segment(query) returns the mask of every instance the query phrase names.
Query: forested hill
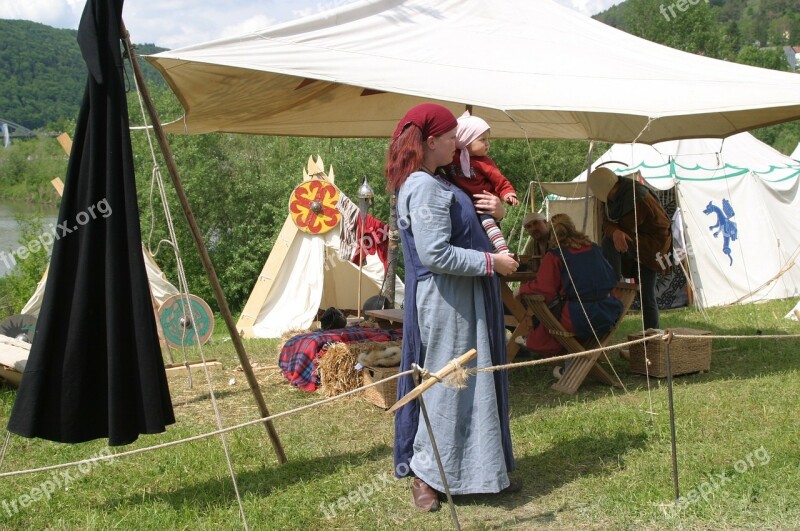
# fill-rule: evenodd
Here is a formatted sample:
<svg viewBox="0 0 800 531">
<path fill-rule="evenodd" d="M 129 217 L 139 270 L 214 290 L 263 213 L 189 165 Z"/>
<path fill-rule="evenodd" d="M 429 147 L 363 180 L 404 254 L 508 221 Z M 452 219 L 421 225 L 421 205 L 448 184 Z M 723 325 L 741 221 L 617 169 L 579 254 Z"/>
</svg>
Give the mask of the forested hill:
<svg viewBox="0 0 800 531">
<path fill-rule="evenodd" d="M 56 122 L 77 117 L 86 82 L 87 71 L 76 39 L 77 30 L 59 29 L 29 21 L 0 19 L 0 118 L 22 125 L 30 129 L 43 129 Z M 147 80 L 151 83 L 164 83 L 163 78 L 146 61 L 141 61 Z M 151 44 L 135 45 L 138 54 L 149 54 L 164 50 Z"/>
<path fill-rule="evenodd" d="M 751 48 L 760 49 L 771 47 L 777 51 L 787 45 L 800 45 L 800 10 L 796 0 L 628 0 L 597 14 L 594 18 L 619 29 L 662 44 L 694 53 L 731 60 L 739 60 L 743 54 L 753 56 Z"/>
</svg>

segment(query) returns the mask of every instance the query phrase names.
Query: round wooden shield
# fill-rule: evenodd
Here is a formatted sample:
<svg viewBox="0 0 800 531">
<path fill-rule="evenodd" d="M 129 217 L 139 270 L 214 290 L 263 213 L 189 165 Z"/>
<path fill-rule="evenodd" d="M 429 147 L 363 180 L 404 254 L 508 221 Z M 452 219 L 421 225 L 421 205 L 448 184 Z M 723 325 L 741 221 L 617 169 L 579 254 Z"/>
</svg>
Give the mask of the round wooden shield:
<svg viewBox="0 0 800 531">
<path fill-rule="evenodd" d="M 337 208 L 339 197 L 339 191 L 333 184 L 317 180 L 311 180 L 298 185 L 291 194 L 289 202 L 289 211 L 293 221 L 300 230 L 312 234 L 322 234 L 327 232 L 337 225 L 340 219 L 340 213 Z"/>
<path fill-rule="evenodd" d="M 171 346 L 180 347 L 196 345 L 199 335 L 200 344 L 204 344 L 212 334 L 214 326 L 214 318 L 210 308 L 206 302 L 198 296 L 190 294 L 188 305 L 185 295 L 178 294 L 170 297 L 162 304 L 158 311 L 159 319 L 166 340 Z"/>
</svg>

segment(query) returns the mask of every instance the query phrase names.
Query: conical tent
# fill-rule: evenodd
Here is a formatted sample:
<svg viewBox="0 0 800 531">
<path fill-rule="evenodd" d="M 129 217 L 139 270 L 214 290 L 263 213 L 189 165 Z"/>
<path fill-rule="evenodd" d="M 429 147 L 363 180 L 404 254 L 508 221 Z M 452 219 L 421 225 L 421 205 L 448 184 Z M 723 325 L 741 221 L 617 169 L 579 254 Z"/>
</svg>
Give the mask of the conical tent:
<svg viewBox="0 0 800 531">
<path fill-rule="evenodd" d="M 356 264 L 348 260 L 341 260 L 339 251 L 341 244 L 338 227 L 321 234 L 312 234 L 300 231 L 289 214 L 275 243 L 237 324 L 237 329 L 245 337 L 275 338 L 290 330 L 307 329 L 315 319 L 318 311 L 332 306 L 341 309 L 357 309 L 359 305 L 358 296 L 358 286 L 361 281 L 361 303 L 374 296 L 380 295 L 385 275 L 384 266 L 376 254 L 367 254 L 361 272 Z M 309 160 L 306 181 L 322 174 L 323 163 L 319 158 L 316 162 Z M 403 282 L 396 277 L 395 300 L 403 301 Z M 333 171 L 324 176 L 326 182 L 333 182 Z"/>
<path fill-rule="evenodd" d="M 634 144 L 616 144 L 594 162 L 593 168 L 602 164 L 621 175 L 639 173 L 646 183 L 657 190 L 673 190 L 682 215 L 686 252 L 699 303 L 705 307 L 744 302 L 795 297 L 800 296 L 800 268 L 794 264 L 800 253 L 800 164 L 759 141 L 747 132 L 723 140 L 703 139 L 664 142 L 650 146 Z M 586 192 L 585 171 L 571 182 L 561 184 L 568 189 L 562 195 L 583 196 Z M 684 256 L 665 257 L 665 263 Z"/>
<path fill-rule="evenodd" d="M 156 262 L 154 258 L 143 245 L 142 248 L 146 271 L 151 293 L 155 302 L 156 310 L 170 297 L 179 293 L 178 289 L 168 281 L 165 275 Z M 42 304 L 47 277 L 47 272 L 45 272 L 36 289 L 20 312 L 23 314 L 38 316 Z"/>
</svg>

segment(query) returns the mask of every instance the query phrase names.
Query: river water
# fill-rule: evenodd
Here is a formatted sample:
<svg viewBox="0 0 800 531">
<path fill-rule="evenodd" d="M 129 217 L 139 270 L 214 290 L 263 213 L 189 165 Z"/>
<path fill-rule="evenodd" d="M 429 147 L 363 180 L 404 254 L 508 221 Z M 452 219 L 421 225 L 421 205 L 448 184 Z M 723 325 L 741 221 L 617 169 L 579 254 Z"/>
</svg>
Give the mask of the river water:
<svg viewBox="0 0 800 531">
<path fill-rule="evenodd" d="M 6 275 L 9 271 L 9 265 L 13 265 L 9 253 L 18 249 L 22 245 L 18 242 L 20 235 L 20 228 L 15 218 L 16 214 L 35 214 L 43 219 L 44 227 L 48 227 L 50 223 L 56 224 L 58 210 L 56 206 L 7 201 L 0 199 L 0 276 Z"/>
</svg>

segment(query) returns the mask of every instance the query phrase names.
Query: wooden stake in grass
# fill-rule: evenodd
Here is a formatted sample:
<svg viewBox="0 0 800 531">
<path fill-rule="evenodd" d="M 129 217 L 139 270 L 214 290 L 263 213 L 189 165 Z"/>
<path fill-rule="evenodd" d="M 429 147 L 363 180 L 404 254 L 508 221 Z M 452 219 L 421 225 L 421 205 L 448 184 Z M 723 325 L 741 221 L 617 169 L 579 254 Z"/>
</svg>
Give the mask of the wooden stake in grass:
<svg viewBox="0 0 800 531">
<path fill-rule="evenodd" d="M 431 374 L 427 380 L 412 390 L 401 399 L 394 404 L 387 412 L 392 413 L 404 405 L 413 400 L 435 384 L 454 374 L 458 369 L 463 371 L 464 365 L 476 357 L 477 353 L 476 349 L 472 349 L 449 363 L 444 367 L 435 373 Z"/>
</svg>

